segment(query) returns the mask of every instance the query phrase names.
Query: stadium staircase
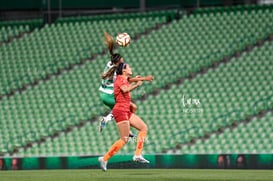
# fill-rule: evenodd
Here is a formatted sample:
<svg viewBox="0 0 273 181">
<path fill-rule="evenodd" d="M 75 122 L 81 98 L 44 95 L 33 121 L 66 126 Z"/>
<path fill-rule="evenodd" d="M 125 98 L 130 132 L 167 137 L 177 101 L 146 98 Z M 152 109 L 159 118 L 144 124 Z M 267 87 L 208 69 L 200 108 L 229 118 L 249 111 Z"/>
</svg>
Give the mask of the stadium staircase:
<svg viewBox="0 0 273 181">
<path fill-rule="evenodd" d="M 254 154 L 263 154 L 272 153 L 273 143 L 272 145 L 273 122 L 273 118 L 272 111 L 268 112 L 264 112 L 260 115 L 246 120 L 241 122 L 235 126 L 229 127 L 210 134 L 209 137 L 195 140 L 194 144 L 184 144 L 178 149 L 169 151 L 171 152 L 187 154 L 196 154 L 194 153 L 203 154 L 208 154 L 219 153 L 230 154 L 234 153 L 249 154 L 249 153 Z"/>
<path fill-rule="evenodd" d="M 72 69 L 76 66 L 80 66 L 86 62 L 94 60 L 97 55 L 102 54 L 106 54 L 106 50 L 102 40 L 103 35 L 103 31 L 107 31 L 114 35 L 120 32 L 121 29 L 130 33 L 135 39 L 146 31 L 155 28 L 162 23 L 166 22 L 168 16 L 172 17 L 177 12 L 172 10 L 168 11 L 149 13 L 136 13 L 130 16 L 126 14 L 122 16 L 112 15 L 99 16 L 95 18 L 91 17 L 87 17 L 73 18 L 73 21 L 69 22 L 70 18 L 65 18 L 58 20 L 55 24 L 47 25 L 40 29 L 35 29 L 35 31 L 17 41 L 5 46 L 0 47 L 0 51 L 4 53 L 1 55 L 3 68 L 2 77 L 0 88 L 0 100 L 4 97 L 9 97 L 13 95 L 17 92 L 21 92 L 25 90 L 29 87 L 37 85 L 41 81 L 49 80 L 52 76 L 56 76 Z M 108 20 L 111 16 L 112 20 Z"/>
<path fill-rule="evenodd" d="M 51 26 L 47 25 L 42 28 L 21 39 L 17 42 L 1 47 L 4 51 L 3 60 L 2 79 L 1 113 L 3 120 L 1 125 L 3 138 L 1 142 L 1 152 L 6 153 L 12 150 L 16 151 L 19 147 L 27 147 L 32 145 L 32 143 L 42 141 L 48 137 L 55 136 L 61 131 L 66 131 L 74 126 L 78 126 L 85 122 L 94 118 L 94 116 L 102 113 L 101 109 L 106 110 L 100 105 L 93 105 L 100 102 L 98 96 L 92 93 L 97 91 L 99 84 L 95 86 L 89 83 L 96 82 L 100 82 L 99 76 L 109 56 L 102 42 L 103 31 L 106 30 L 112 34 L 116 34 L 121 29 L 131 33 L 133 39 L 136 39 L 147 31 L 158 28 L 161 24 L 167 23 L 168 16 L 175 16 L 176 10 L 148 13 L 136 13 L 128 15 L 126 14 L 120 17 L 112 15 L 95 18 L 91 17 L 83 17 L 77 18 L 77 22 L 67 23 L 66 19 L 60 20 Z M 104 55 L 100 60 L 93 61 L 98 54 Z M 56 47 L 56 43 L 64 47 Z M 14 58 L 14 64 L 9 58 Z M 112 16 L 112 21 L 107 19 Z M 74 51 L 76 56 L 71 55 Z M 57 58 L 57 64 L 51 61 L 56 61 Z M 69 42 L 65 42 L 68 38 Z M 71 90 L 69 86 L 73 86 Z M 67 99 L 69 96 L 71 100 Z M 62 106 L 66 107 L 64 110 Z"/>
<path fill-rule="evenodd" d="M 34 20 L 18 21 L 14 21 L 0 22 L 0 46 L 4 45 L 5 44 L 10 43 L 16 39 L 18 39 L 22 37 L 26 34 L 27 34 L 31 33 L 34 29 L 39 28 L 42 26 L 42 20 L 40 19 L 36 19 Z"/>
</svg>

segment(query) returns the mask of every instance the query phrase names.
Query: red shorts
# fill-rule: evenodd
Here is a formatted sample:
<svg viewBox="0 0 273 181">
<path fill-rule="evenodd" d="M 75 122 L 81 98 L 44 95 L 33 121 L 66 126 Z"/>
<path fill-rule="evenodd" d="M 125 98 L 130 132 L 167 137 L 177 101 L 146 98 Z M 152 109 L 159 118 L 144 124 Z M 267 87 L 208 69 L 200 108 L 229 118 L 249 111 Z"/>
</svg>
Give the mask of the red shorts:
<svg viewBox="0 0 273 181">
<path fill-rule="evenodd" d="M 131 117 L 133 113 L 129 110 L 128 111 L 120 110 L 113 109 L 112 112 L 113 115 L 115 119 L 116 123 L 123 121 L 128 121 Z"/>
</svg>

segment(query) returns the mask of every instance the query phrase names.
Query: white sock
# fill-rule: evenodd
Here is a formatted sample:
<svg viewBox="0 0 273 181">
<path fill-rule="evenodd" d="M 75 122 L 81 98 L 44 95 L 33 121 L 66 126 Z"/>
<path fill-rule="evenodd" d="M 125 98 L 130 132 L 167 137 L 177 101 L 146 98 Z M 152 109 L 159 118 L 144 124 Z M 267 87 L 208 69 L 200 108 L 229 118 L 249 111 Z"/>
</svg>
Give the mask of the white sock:
<svg viewBox="0 0 273 181">
<path fill-rule="evenodd" d="M 104 117 L 106 123 L 107 123 L 113 119 L 112 110 L 108 115 Z"/>
</svg>

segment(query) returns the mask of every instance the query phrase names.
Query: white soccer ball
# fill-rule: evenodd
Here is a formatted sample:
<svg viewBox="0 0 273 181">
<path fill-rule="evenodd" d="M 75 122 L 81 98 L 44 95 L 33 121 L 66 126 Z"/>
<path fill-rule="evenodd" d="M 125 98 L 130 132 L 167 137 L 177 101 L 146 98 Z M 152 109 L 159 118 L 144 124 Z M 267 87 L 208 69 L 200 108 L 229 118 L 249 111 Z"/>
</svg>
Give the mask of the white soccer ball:
<svg viewBox="0 0 273 181">
<path fill-rule="evenodd" d="M 128 34 L 124 32 L 125 33 L 122 33 L 118 34 L 116 38 L 116 42 L 119 46 L 124 47 L 128 46 L 129 45 L 131 40 L 129 34 Z"/>
</svg>

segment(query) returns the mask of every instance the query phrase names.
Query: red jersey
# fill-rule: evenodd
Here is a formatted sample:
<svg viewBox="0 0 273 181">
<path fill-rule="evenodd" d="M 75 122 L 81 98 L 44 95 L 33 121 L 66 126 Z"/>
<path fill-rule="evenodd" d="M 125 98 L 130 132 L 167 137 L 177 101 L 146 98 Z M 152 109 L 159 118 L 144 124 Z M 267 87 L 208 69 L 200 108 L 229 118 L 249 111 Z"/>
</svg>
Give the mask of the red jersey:
<svg viewBox="0 0 273 181">
<path fill-rule="evenodd" d="M 118 75 L 114 83 L 114 96 L 116 101 L 115 105 L 113 109 L 126 111 L 130 110 L 130 106 L 131 96 L 130 92 L 124 93 L 122 91 L 120 88 L 120 87 L 125 85 L 129 86 L 129 84 L 128 79 L 122 76 L 123 75 Z"/>
</svg>

